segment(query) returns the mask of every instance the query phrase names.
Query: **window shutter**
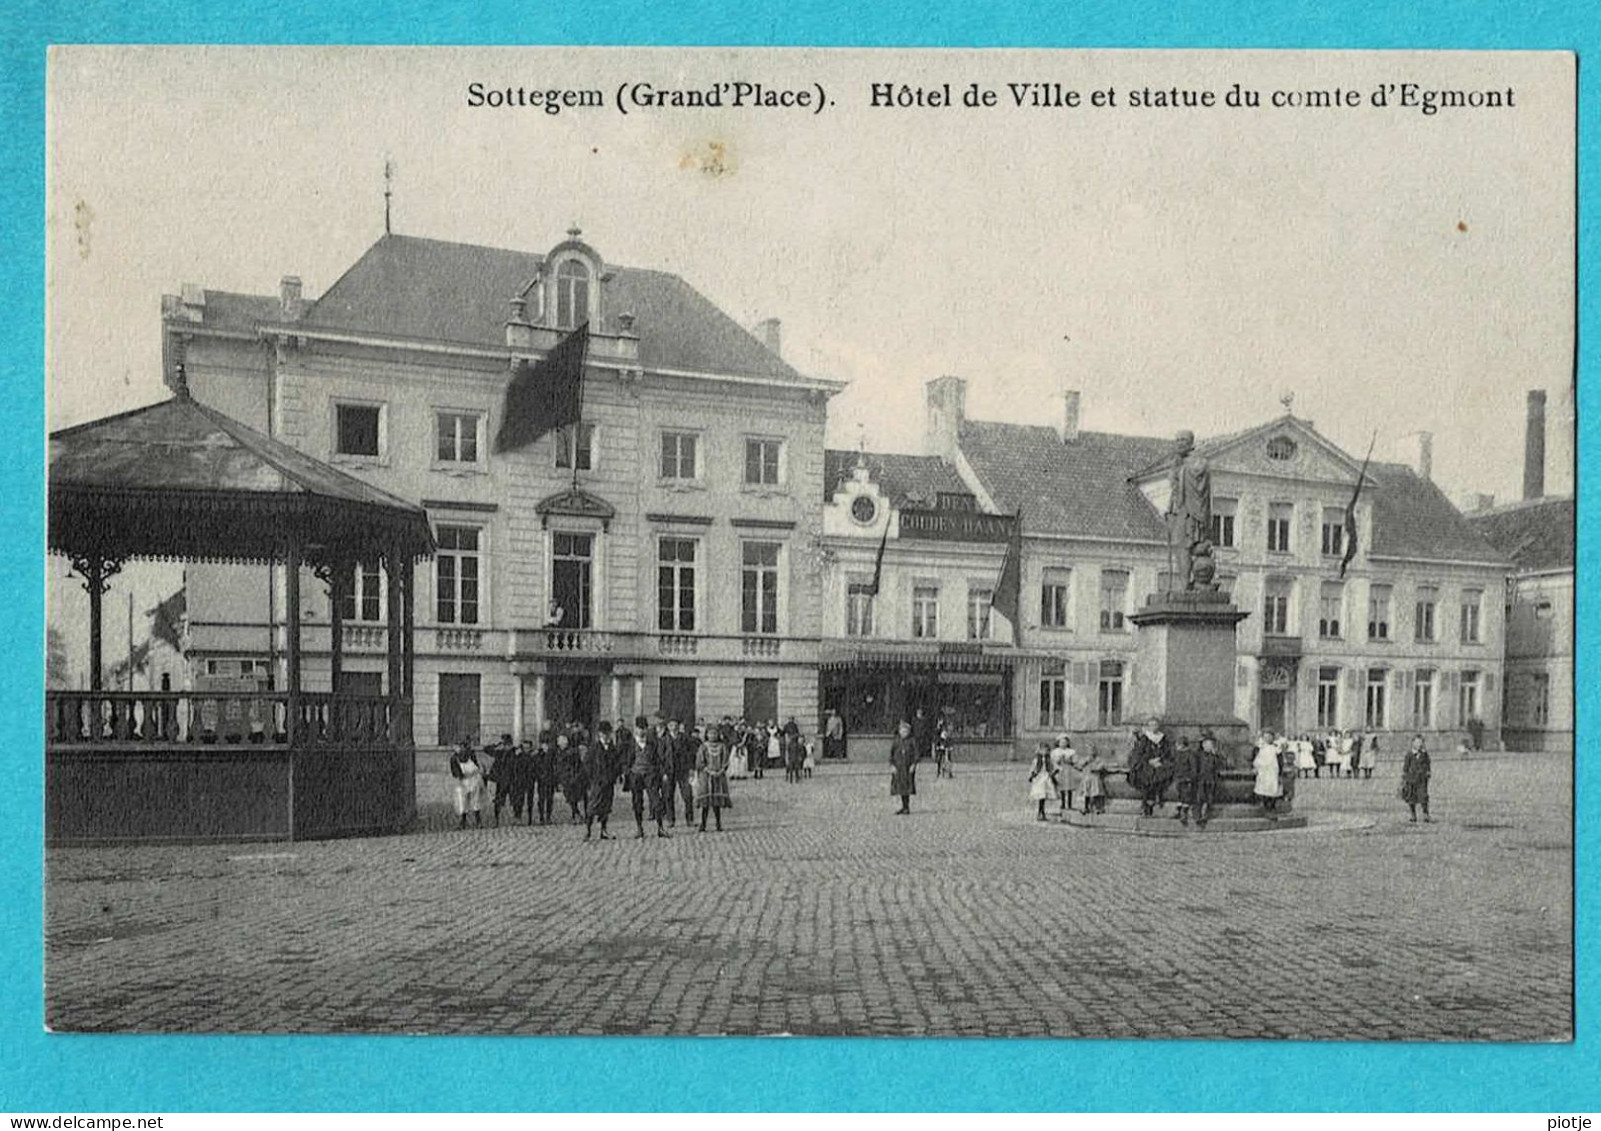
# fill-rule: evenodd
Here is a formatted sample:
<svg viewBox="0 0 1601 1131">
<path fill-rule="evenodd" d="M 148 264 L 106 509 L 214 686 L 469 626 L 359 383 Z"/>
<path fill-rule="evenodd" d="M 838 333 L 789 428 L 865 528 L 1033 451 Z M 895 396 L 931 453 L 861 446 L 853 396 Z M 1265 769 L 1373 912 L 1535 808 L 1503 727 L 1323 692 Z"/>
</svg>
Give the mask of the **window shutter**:
<svg viewBox="0 0 1601 1131">
<path fill-rule="evenodd" d="M 1346 670 L 1346 686 L 1348 691 L 1354 693 L 1360 690 L 1362 683 L 1363 673 L 1355 668 Z"/>
<path fill-rule="evenodd" d="M 1236 665 L 1236 686 L 1241 688 L 1249 686 L 1250 680 L 1250 667 L 1242 662 Z"/>
<path fill-rule="evenodd" d="M 1091 665 L 1086 662 L 1078 661 L 1071 664 L 1072 682 L 1081 686 L 1091 683 Z"/>
<path fill-rule="evenodd" d="M 1486 694 L 1490 694 L 1494 692 L 1495 688 L 1495 673 L 1493 672 L 1486 672 L 1484 676 L 1484 686 Z"/>
</svg>

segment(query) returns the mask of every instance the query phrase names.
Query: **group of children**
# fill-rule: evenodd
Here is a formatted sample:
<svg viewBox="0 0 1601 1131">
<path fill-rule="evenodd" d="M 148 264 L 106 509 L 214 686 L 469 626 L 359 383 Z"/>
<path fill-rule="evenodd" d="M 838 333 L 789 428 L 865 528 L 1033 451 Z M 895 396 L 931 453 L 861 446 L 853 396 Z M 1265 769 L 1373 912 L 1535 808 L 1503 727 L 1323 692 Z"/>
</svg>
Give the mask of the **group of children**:
<svg viewBox="0 0 1601 1131">
<path fill-rule="evenodd" d="M 813 775 L 816 765 L 817 750 L 822 736 L 804 735 L 793 716 L 782 727 L 774 720 L 752 724 L 742 718 L 733 723 L 733 757 L 730 776 L 738 780 L 747 777 L 762 778 L 766 767 L 774 764 L 783 766 L 787 782 L 798 782 Z"/>
<path fill-rule="evenodd" d="M 1332 777 L 1371 778 L 1381 755 L 1379 735 L 1366 735 L 1358 730 L 1332 731 L 1322 734 L 1304 734 L 1295 737 L 1274 735 L 1269 737 L 1294 755 L 1294 772 L 1301 777 L 1322 777 L 1325 768 Z"/>
<path fill-rule="evenodd" d="M 1031 798 L 1037 802 L 1037 820 L 1046 821 L 1046 805 L 1052 799 L 1060 801 L 1059 814 L 1074 808 L 1076 796 L 1084 814 L 1105 812 L 1105 775 L 1113 768 L 1095 754 L 1074 749 L 1069 734 L 1058 734 L 1054 748 L 1042 742 L 1037 744 L 1033 767 L 1029 777 Z"/>
</svg>

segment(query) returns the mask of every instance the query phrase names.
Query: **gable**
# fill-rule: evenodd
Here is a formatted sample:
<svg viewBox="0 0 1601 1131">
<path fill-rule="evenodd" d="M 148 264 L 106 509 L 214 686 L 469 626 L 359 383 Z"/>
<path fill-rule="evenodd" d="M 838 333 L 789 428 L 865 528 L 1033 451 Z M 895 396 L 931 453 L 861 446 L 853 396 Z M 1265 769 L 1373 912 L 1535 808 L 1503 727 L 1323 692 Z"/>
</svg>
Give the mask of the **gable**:
<svg viewBox="0 0 1601 1131">
<path fill-rule="evenodd" d="M 1307 421 L 1288 415 L 1239 432 L 1203 440 L 1197 444 L 1193 458 L 1206 458 L 1213 471 L 1305 482 L 1353 485 L 1360 470 L 1360 462 L 1316 432 Z M 1156 463 L 1141 470 L 1134 478 L 1143 485 L 1167 477 L 1174 458 L 1169 453 Z"/>
</svg>

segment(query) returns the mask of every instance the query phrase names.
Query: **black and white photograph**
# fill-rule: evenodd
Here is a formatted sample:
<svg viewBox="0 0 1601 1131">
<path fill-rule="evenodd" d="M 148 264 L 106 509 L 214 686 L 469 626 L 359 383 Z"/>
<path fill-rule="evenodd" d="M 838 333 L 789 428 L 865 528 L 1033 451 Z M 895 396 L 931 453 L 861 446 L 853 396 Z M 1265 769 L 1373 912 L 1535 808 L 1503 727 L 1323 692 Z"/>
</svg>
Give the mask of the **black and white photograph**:
<svg viewBox="0 0 1601 1131">
<path fill-rule="evenodd" d="M 1574 1037 L 1575 58 L 1570 52 L 1160 51 L 82 46 L 53 48 L 48 65 L 44 1022 L 54 1032 L 1113 1038 L 1566 1043 Z"/>
</svg>

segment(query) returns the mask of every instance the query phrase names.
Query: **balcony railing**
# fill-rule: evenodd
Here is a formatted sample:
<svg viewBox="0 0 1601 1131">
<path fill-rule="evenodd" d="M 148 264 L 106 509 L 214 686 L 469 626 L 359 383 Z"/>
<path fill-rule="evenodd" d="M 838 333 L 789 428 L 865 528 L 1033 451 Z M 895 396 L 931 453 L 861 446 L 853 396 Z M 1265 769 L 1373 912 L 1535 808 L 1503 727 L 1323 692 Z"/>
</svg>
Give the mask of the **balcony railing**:
<svg viewBox="0 0 1601 1131">
<path fill-rule="evenodd" d="M 387 647 L 387 629 L 382 625 L 344 623 L 342 636 L 343 648 L 348 651 L 384 651 Z"/>
<path fill-rule="evenodd" d="M 781 651 L 781 642 L 779 637 L 747 636 L 742 639 L 742 654 L 748 658 L 777 658 Z"/>
<path fill-rule="evenodd" d="M 441 651 L 477 651 L 482 649 L 484 630 L 460 628 L 441 628 L 436 631 L 436 648 Z"/>
<path fill-rule="evenodd" d="M 567 655 L 571 654 L 588 655 L 610 655 L 617 650 L 618 634 L 602 630 L 580 629 L 544 628 L 528 633 L 532 640 L 534 651 Z"/>
<path fill-rule="evenodd" d="M 660 654 L 666 656 L 679 657 L 696 656 L 698 649 L 698 639 L 695 635 L 681 634 L 662 634 L 657 637 L 657 647 Z"/>
<path fill-rule="evenodd" d="M 209 691 L 177 692 L 60 691 L 46 693 L 46 741 L 48 746 L 103 746 L 243 744 L 287 745 L 289 697 L 286 692 Z M 297 744 L 358 746 L 394 744 L 394 711 L 388 697 L 321 693 L 301 694 Z"/>
</svg>

